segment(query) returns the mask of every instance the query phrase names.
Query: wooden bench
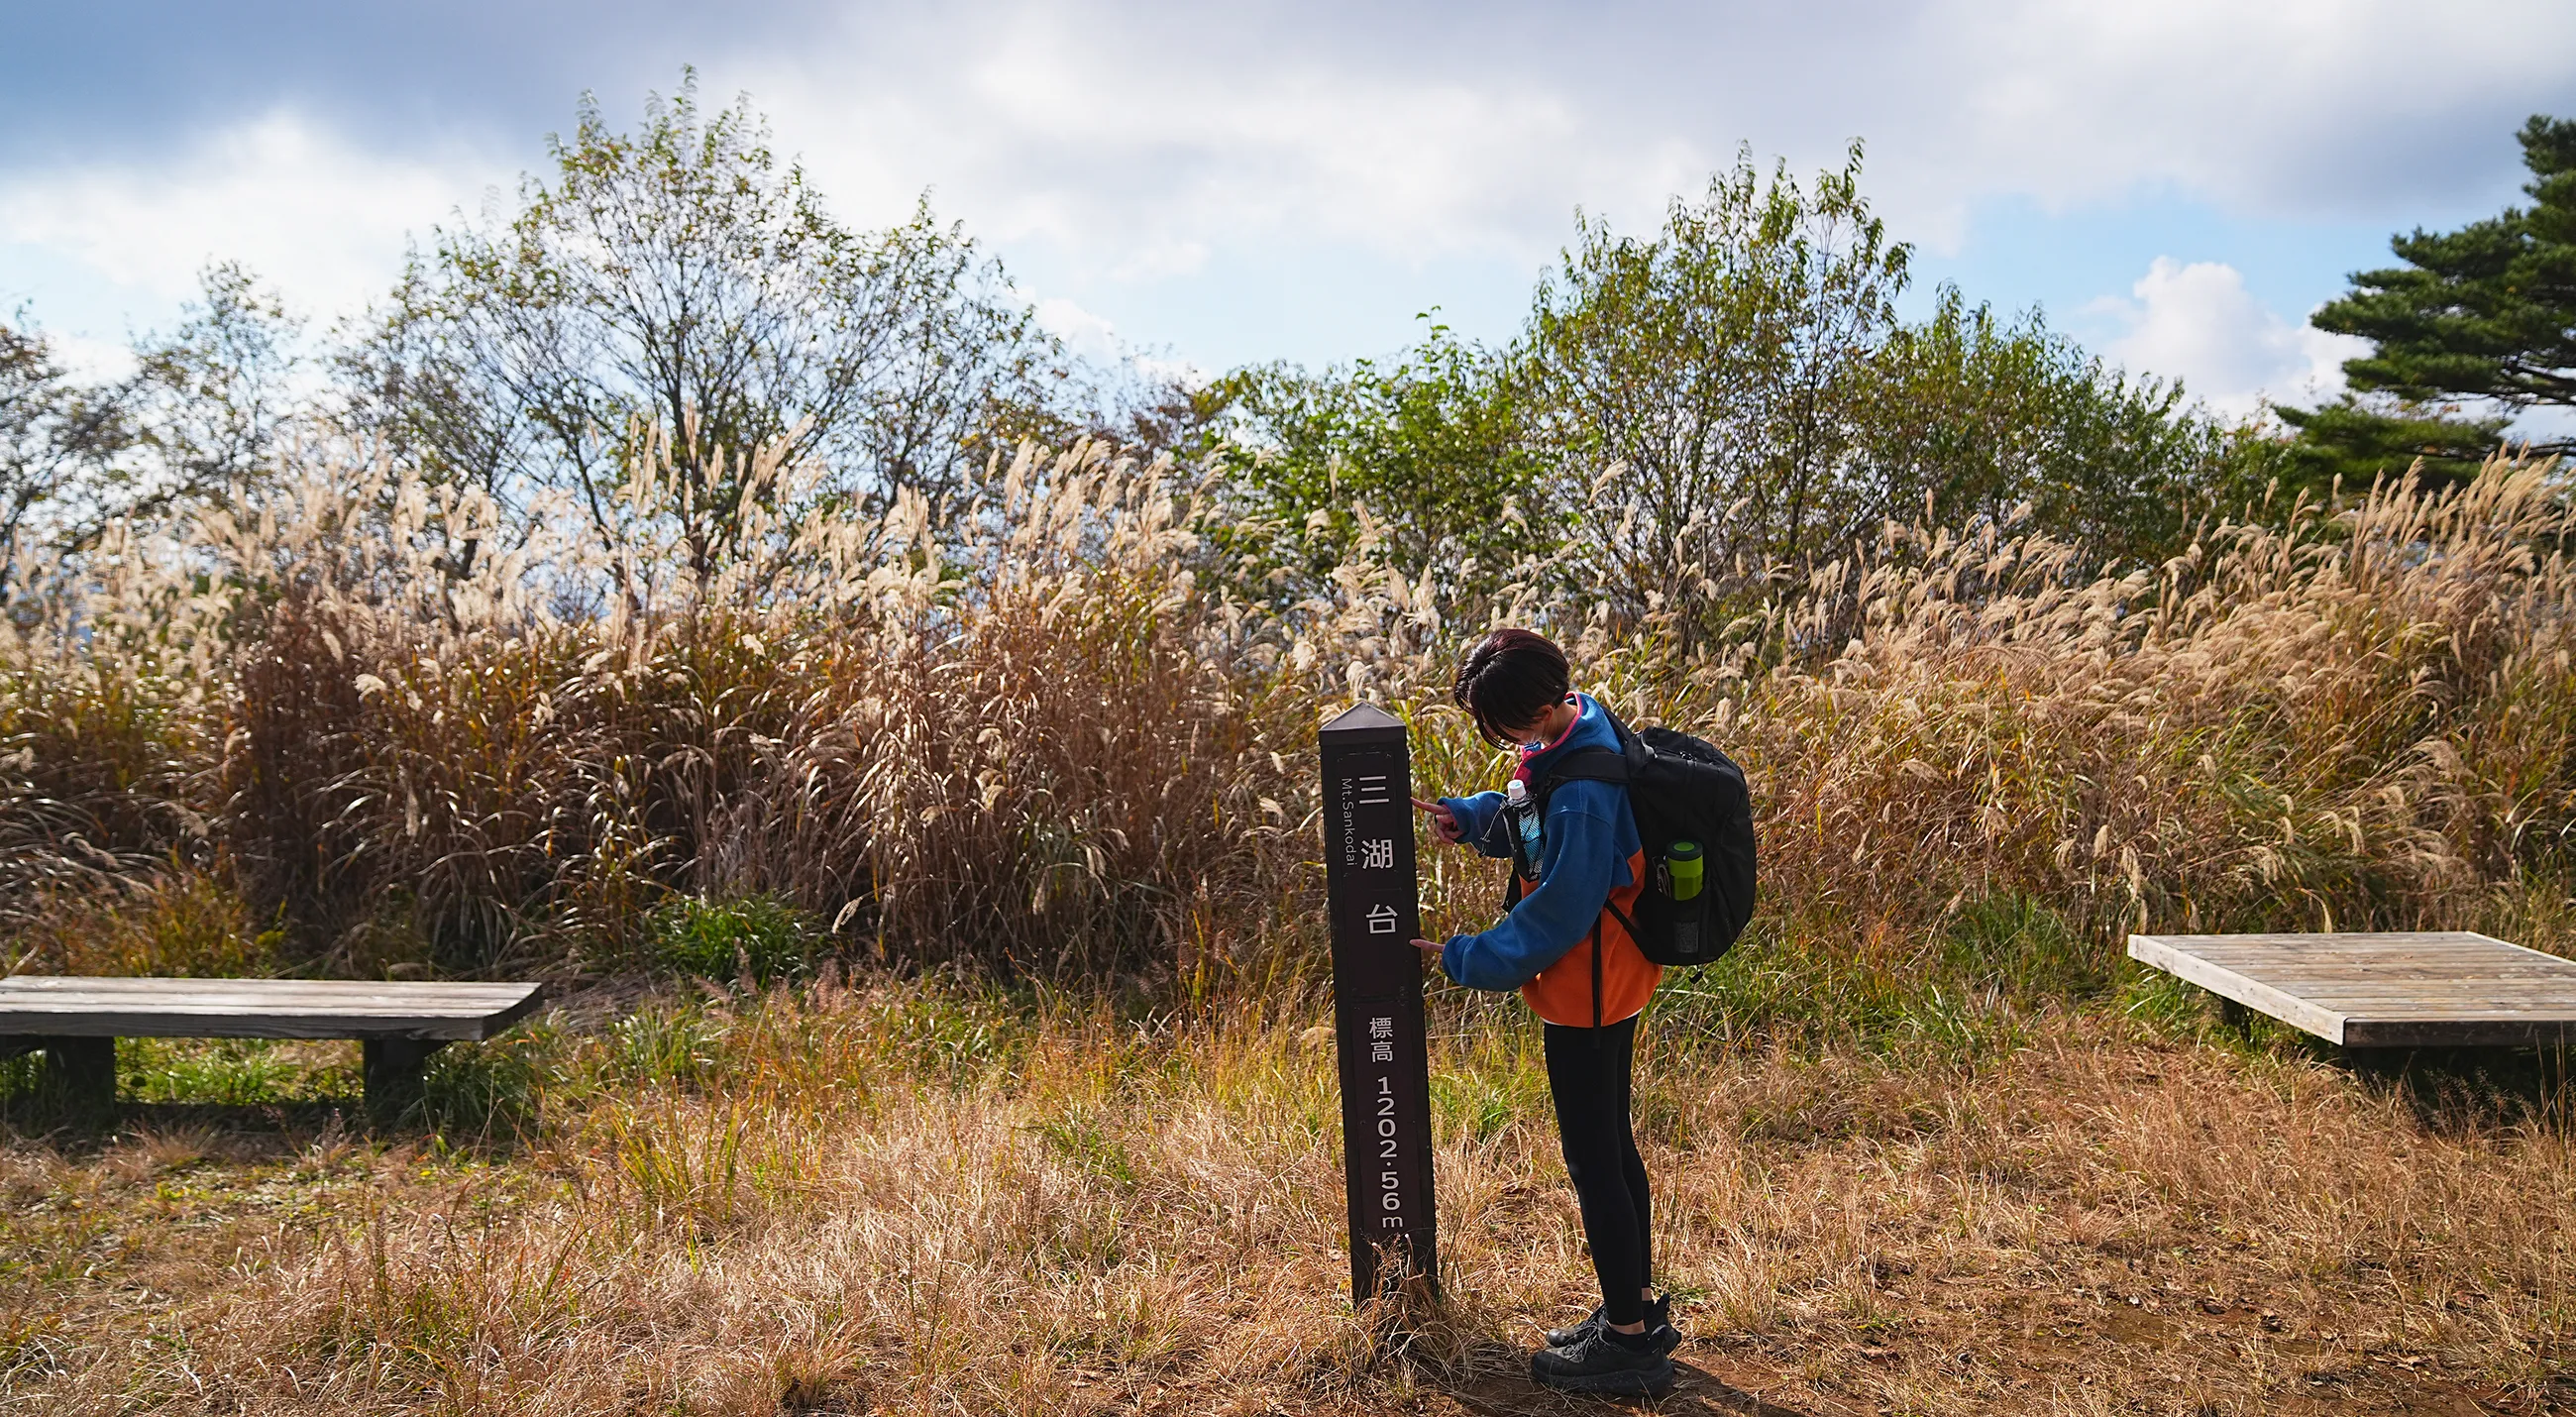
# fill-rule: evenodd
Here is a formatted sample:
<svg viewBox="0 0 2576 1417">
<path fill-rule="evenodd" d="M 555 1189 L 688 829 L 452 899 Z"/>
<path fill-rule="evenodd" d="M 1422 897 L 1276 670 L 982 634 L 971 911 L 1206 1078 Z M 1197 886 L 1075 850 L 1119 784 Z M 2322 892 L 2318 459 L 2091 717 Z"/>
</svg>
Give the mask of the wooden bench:
<svg viewBox="0 0 2576 1417">
<path fill-rule="evenodd" d="M 2230 1008 L 2251 1008 L 2347 1048 L 2559 1046 L 2576 1041 L 2576 962 L 2470 932 L 2353 933 L 2130 936 L 2128 955 L 2216 994 Z"/>
<path fill-rule="evenodd" d="M 386 983 L 304 980 L 17 976 L 0 980 L 0 1057 L 43 1051 L 49 1070 L 76 1105 L 101 1111 L 113 1107 L 116 1037 L 230 1037 L 361 1040 L 365 1102 L 371 1118 L 389 1124 L 419 1100 L 427 1056 L 450 1041 L 488 1039 L 537 1007 L 542 989 L 534 983 Z"/>
</svg>

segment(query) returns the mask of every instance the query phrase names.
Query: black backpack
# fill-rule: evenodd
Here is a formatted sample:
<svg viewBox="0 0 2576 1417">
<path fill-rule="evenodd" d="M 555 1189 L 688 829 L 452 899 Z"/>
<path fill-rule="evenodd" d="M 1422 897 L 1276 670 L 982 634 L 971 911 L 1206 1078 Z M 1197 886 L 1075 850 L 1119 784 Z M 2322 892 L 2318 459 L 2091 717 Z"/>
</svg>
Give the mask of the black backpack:
<svg viewBox="0 0 2576 1417">
<path fill-rule="evenodd" d="M 1550 788 L 1562 780 L 1593 780 L 1624 784 L 1645 857 L 1647 878 L 1635 901 L 1635 919 L 1611 907 L 1648 961 L 1665 966 L 1703 966 L 1723 956 L 1744 930 L 1755 903 L 1756 845 L 1747 783 L 1741 768 L 1714 746 L 1698 738 L 1660 726 L 1633 733 L 1603 706 L 1621 749 L 1583 748 L 1563 754 L 1531 789 L 1542 821 Z M 1674 899 L 1668 853 L 1675 842 L 1696 842 L 1702 850 L 1703 884 L 1695 899 Z M 1523 884 L 1515 872 L 1507 889 L 1515 902 Z"/>
</svg>

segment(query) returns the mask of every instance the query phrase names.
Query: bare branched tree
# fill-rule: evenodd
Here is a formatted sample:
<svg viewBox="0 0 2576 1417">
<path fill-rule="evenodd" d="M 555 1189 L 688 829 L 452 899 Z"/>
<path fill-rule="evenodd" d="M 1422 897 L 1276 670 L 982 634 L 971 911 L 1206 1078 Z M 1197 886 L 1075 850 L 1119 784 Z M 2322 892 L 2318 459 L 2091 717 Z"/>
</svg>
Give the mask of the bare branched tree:
<svg viewBox="0 0 2576 1417">
<path fill-rule="evenodd" d="M 141 454 L 117 490 L 116 509 L 123 515 L 147 515 L 189 502 L 224 498 L 233 488 L 273 478 L 279 447 L 309 412 L 296 379 L 305 361 L 301 340 L 302 324 L 274 290 L 262 288 L 247 268 L 230 262 L 211 265 L 200 274 L 201 293 L 175 331 L 137 344 L 138 366 L 131 385 Z"/>
<path fill-rule="evenodd" d="M 22 325 L 0 325 L 0 604 L 5 604 L 16 590 L 13 578 L 19 554 L 41 541 L 58 538 L 94 486 L 135 443 L 130 385 L 121 383 L 86 388 L 73 380 L 42 333 Z"/>
<path fill-rule="evenodd" d="M 925 204 L 903 226 L 864 234 L 832 219 L 796 164 L 780 165 L 747 99 L 712 115 L 700 111 L 693 76 L 674 100 L 652 99 L 638 132 L 614 132 L 589 98 L 572 139 L 552 143 L 552 180 L 525 179 L 515 218 L 437 229 L 371 326 L 340 355 L 356 422 L 440 478 L 480 486 L 516 508 L 549 490 L 568 494 L 605 536 L 616 520 L 609 506 L 646 457 L 665 457 L 682 484 L 683 536 L 700 575 L 726 560 L 754 487 L 740 476 L 754 448 L 829 468 L 812 508 L 876 512 L 907 487 L 945 508 L 989 452 L 989 432 L 1050 395 L 1061 354 L 991 260 L 956 226 L 936 223 Z"/>
</svg>

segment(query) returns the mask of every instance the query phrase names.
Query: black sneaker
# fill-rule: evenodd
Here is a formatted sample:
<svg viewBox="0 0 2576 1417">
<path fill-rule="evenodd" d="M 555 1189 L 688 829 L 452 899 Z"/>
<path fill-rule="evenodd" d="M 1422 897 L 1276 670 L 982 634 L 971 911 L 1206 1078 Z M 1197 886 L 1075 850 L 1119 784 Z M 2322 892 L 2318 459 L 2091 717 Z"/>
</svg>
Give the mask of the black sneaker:
<svg viewBox="0 0 2576 1417">
<path fill-rule="evenodd" d="M 1672 1387 L 1677 1379 L 1671 1359 L 1650 1344 L 1631 1347 L 1606 1328 L 1593 1331 L 1569 1346 L 1544 1350 L 1532 1355 L 1532 1378 L 1541 1384 L 1564 1391 L 1648 1396 L 1659 1395 Z"/>
<path fill-rule="evenodd" d="M 1670 1322 L 1671 1295 L 1667 1293 L 1646 1304 L 1643 1317 L 1655 1351 L 1668 1356 L 1678 1348 L 1682 1337 Z M 1591 1314 L 1574 1326 L 1546 1331 L 1543 1335 L 1546 1347 L 1553 1349 L 1568 1347 L 1605 1325 L 1603 1309 L 1597 1305 Z"/>
</svg>

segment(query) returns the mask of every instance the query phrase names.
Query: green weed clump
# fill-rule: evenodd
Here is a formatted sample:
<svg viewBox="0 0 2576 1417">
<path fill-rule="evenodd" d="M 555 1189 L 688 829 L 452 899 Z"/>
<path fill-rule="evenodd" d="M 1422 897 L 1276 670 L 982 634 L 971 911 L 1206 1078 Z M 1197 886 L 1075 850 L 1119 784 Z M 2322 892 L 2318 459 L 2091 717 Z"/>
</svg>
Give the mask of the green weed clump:
<svg viewBox="0 0 2576 1417">
<path fill-rule="evenodd" d="M 294 1042 L 233 1038 L 198 1040 L 138 1038 L 118 1042 L 119 1094 L 124 1102 L 144 1104 L 171 1103 L 242 1106 L 272 1105 L 358 1097 L 360 1090 L 357 1044 L 345 1042 Z"/>
<path fill-rule="evenodd" d="M 759 985 L 800 975 L 812 965 L 820 932 L 810 914 L 774 894 L 758 894 L 719 900 L 679 897 L 658 907 L 644 920 L 645 952 L 653 966 L 665 972 L 711 979 L 741 979 Z"/>
<path fill-rule="evenodd" d="M 2083 1000 L 2103 993 L 2113 981 L 2108 963 L 2077 930 L 2045 904 L 2022 894 L 1983 898 L 1953 915 L 1941 935 L 1943 972 L 1967 986 L 2001 991 L 2025 1006 L 2056 1000 Z"/>
<path fill-rule="evenodd" d="M 430 1055 L 423 1077 L 424 1120 L 433 1133 L 450 1142 L 509 1142 L 535 1136 L 544 1123 L 550 1106 L 574 1105 L 597 1091 L 596 1070 L 585 1066 L 582 1047 L 566 1036 L 558 1018 L 551 1015 L 522 1022 L 499 1037 L 485 1041 L 452 1044 Z"/>
</svg>

